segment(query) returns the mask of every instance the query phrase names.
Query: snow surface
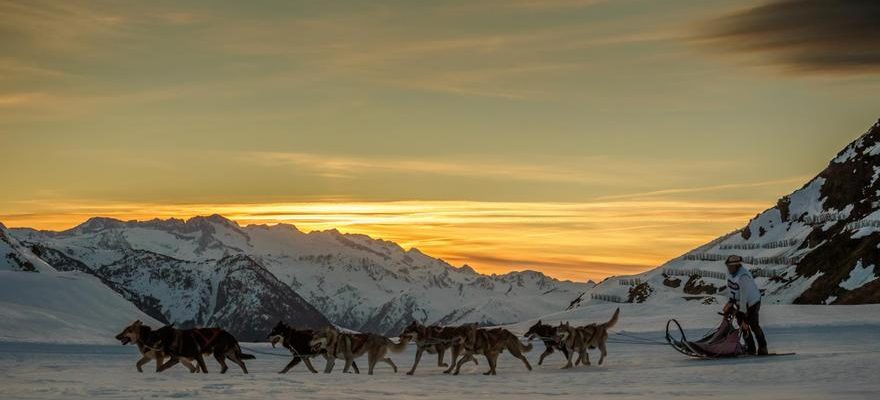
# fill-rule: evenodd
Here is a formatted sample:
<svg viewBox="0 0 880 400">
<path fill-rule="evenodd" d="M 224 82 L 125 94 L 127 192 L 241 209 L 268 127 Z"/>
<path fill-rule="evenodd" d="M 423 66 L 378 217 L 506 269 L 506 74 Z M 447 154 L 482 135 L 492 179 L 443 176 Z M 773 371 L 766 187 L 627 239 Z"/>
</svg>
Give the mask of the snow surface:
<svg viewBox="0 0 880 400">
<path fill-rule="evenodd" d="M 113 343 L 113 337 L 125 326 L 137 319 L 157 327 L 161 325 L 139 310 L 135 306 L 91 275 L 78 272 L 58 272 L 45 270 L 41 272 L 0 271 L 0 341 L 23 341 L 69 343 Z"/>
<path fill-rule="evenodd" d="M 283 349 L 272 349 L 266 344 L 243 344 L 245 351 L 254 353 L 258 359 L 247 361 L 251 375 L 243 375 L 234 365 L 226 375 L 217 374 L 218 366 L 212 359 L 206 360 L 211 374 L 190 374 L 180 366 L 161 374 L 135 372 L 134 363 L 138 358 L 134 346 L 49 344 L 0 342 L 0 382 L 4 399 L 127 399 L 162 398 L 259 399 L 270 398 L 325 399 L 433 399 L 466 398 L 486 399 L 583 398 L 802 399 L 873 399 L 880 390 L 876 360 L 880 352 L 880 306 L 767 306 L 763 313 L 771 351 L 797 352 L 797 356 L 727 360 L 695 360 L 686 358 L 665 345 L 622 343 L 624 337 L 611 335 L 606 363 L 562 371 L 563 359 L 558 353 L 548 356 L 543 366 L 534 365 L 544 346 L 538 341 L 528 357 L 536 369 L 528 373 L 519 361 L 506 354 L 501 357 L 497 376 L 481 376 L 487 367 L 483 358 L 478 366 L 467 364 L 459 377 L 441 374 L 434 356 L 425 355 L 414 377 L 403 374 L 412 363 L 414 348 L 392 356 L 401 371 L 395 375 L 387 365 L 377 366 L 376 375 L 342 375 L 338 368 L 330 375 L 309 373 L 300 365 L 284 376 L 276 374 L 290 358 Z M 644 305 L 625 305 L 622 309 L 619 330 L 652 341 L 662 341 L 662 328 L 667 318 L 677 317 L 694 337 L 717 322 L 716 307 L 693 304 L 680 308 L 661 308 Z M 613 311 L 613 305 L 594 305 L 546 317 L 580 323 L 605 321 Z M 515 331 L 526 326 L 527 322 L 510 327 Z M 316 365 L 320 370 L 324 361 L 316 360 Z M 599 353 L 591 352 L 594 364 Z"/>
<path fill-rule="evenodd" d="M 839 284 L 842 289 L 853 290 L 873 281 L 878 278 L 875 274 L 875 266 L 871 265 L 863 266 L 863 262 L 858 261 L 851 271 L 849 277 L 844 281 Z"/>
</svg>

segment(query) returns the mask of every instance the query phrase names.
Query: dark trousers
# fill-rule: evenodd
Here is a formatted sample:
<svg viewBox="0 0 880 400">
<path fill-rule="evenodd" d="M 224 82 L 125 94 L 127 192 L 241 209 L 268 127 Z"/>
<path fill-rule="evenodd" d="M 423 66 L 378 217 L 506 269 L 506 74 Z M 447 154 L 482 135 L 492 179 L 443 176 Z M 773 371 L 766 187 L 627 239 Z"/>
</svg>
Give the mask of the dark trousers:
<svg viewBox="0 0 880 400">
<path fill-rule="evenodd" d="M 741 326 L 744 320 L 749 325 L 749 331 L 744 333 L 744 338 L 746 345 L 748 354 L 757 354 L 760 349 L 766 351 L 767 347 L 765 336 L 759 322 L 759 316 L 761 303 L 759 302 L 749 307 L 745 313 L 741 312 L 737 312 L 737 320 Z M 756 349 L 755 340 L 757 340 L 757 347 Z"/>
</svg>

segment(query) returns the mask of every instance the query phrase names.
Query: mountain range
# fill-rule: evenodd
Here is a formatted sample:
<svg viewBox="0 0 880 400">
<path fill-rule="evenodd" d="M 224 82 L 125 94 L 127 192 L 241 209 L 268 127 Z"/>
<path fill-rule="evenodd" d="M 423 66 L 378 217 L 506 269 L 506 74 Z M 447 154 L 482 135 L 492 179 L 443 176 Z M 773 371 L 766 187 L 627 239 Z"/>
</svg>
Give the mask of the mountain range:
<svg viewBox="0 0 880 400">
<path fill-rule="evenodd" d="M 493 324 L 513 322 L 558 310 L 579 293 L 589 289 L 593 284 L 560 281 L 531 270 L 500 275 L 483 275 L 466 266 L 458 268 L 414 249 L 406 250 L 392 242 L 331 230 L 305 233 L 288 224 L 242 226 L 219 215 L 179 220 L 124 221 L 95 217 L 74 228 L 59 232 L 18 228 L 5 231 L 35 255 L 59 271 L 79 271 L 93 275 L 155 319 L 180 326 L 223 326 L 246 340 L 262 339 L 278 319 L 306 327 L 324 326 L 329 322 L 349 329 L 396 334 L 413 319 L 427 323 L 452 324 L 470 322 Z"/>
<path fill-rule="evenodd" d="M 389 241 L 333 230 L 304 232 L 289 224 L 244 226 L 218 215 L 180 219 L 128 221 L 97 217 L 71 229 L 58 232 L 20 228 L 8 229 L 0 224 L 0 270 L 53 275 L 68 273 L 102 287 L 98 296 L 128 314 L 137 309 L 157 321 L 182 327 L 221 325 L 245 340 L 261 340 L 274 323 L 281 319 L 302 327 L 317 327 L 331 323 L 353 330 L 396 334 L 411 321 L 442 324 L 478 323 L 488 325 L 510 323 L 599 302 L 659 303 L 698 302 L 713 304 L 722 301 L 726 291 L 723 259 L 732 254 L 742 255 L 769 303 L 824 304 L 880 303 L 880 282 L 877 267 L 880 256 L 880 121 L 835 156 L 828 166 L 813 179 L 737 229 L 641 274 L 608 278 L 599 284 L 561 281 L 531 270 L 497 275 L 480 274 L 468 266 L 457 267 L 413 249 L 407 250 Z M 57 281 L 46 287 L 58 289 Z"/>
</svg>

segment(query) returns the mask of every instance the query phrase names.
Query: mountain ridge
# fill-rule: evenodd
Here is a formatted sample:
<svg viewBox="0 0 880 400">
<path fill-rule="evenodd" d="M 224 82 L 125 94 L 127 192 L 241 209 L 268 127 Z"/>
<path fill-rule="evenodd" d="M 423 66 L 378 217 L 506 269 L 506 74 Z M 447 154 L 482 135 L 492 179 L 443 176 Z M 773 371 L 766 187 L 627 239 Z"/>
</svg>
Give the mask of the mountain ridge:
<svg viewBox="0 0 880 400">
<path fill-rule="evenodd" d="M 63 265 L 92 273 L 105 279 L 120 293 L 125 293 L 144 309 L 169 322 L 190 325 L 207 323 L 205 300 L 191 300 L 184 313 L 175 313 L 167 304 L 185 287 L 176 287 L 177 294 L 155 294 L 159 289 L 147 287 L 148 277 L 142 276 L 135 282 L 131 276 L 140 269 L 177 267 L 207 279 L 204 271 L 230 257 L 245 256 L 304 299 L 332 322 L 347 328 L 395 334 L 413 319 L 428 323 L 440 321 L 493 324 L 510 322 L 552 311 L 569 302 L 576 293 L 588 289 L 592 284 L 559 280 L 531 270 L 487 275 L 478 273 L 468 266 L 456 267 L 440 259 L 432 258 L 416 248 L 405 249 L 396 243 L 359 234 L 342 233 L 335 229 L 305 233 L 291 224 L 239 226 L 236 222 L 216 214 L 186 219 L 125 221 L 104 217 L 94 217 L 72 228 L 58 232 L 19 228 L 12 230 L 22 241 Z M 184 278 L 167 272 L 169 281 Z"/>
<path fill-rule="evenodd" d="M 880 178 L 880 120 L 835 155 L 824 169 L 798 189 L 778 199 L 775 205 L 759 213 L 741 228 L 721 236 L 644 273 L 610 278 L 589 291 L 589 298 L 572 306 L 609 301 L 642 302 L 669 301 L 673 302 L 702 301 L 708 304 L 723 300 L 726 290 L 724 276 L 726 270 L 723 261 L 730 253 L 746 257 L 745 265 L 752 270 L 765 295 L 764 302 L 806 304 L 847 304 L 880 303 Z"/>
</svg>

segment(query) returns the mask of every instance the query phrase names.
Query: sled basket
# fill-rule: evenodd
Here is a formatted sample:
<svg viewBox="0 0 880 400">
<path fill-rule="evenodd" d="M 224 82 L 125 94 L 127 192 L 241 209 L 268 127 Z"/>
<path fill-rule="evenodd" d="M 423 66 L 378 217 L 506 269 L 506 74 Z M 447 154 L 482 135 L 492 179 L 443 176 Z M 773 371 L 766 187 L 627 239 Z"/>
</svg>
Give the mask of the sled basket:
<svg viewBox="0 0 880 400">
<path fill-rule="evenodd" d="M 743 354 L 744 350 L 741 340 L 741 330 L 734 326 L 731 318 L 724 318 L 719 326 L 713 330 L 709 332 L 701 339 L 696 341 L 690 341 L 687 339 L 683 329 L 676 319 L 672 319 L 667 322 L 666 331 L 666 340 L 673 348 L 681 353 L 691 357 L 707 358 L 735 357 Z"/>
</svg>

